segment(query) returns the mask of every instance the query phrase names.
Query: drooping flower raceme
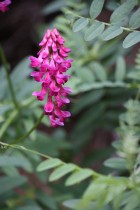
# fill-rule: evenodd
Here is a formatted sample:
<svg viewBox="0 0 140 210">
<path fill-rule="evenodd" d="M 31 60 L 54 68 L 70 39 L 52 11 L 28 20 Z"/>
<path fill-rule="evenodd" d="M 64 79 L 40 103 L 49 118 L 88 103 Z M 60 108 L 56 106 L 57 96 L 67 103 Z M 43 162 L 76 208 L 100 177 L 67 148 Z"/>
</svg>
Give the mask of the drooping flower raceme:
<svg viewBox="0 0 140 210">
<path fill-rule="evenodd" d="M 70 112 L 62 110 L 62 107 L 70 102 L 70 101 L 67 97 L 68 94 L 71 93 L 71 89 L 68 87 L 64 86 L 64 85 L 68 80 L 71 76 L 64 73 L 71 67 L 71 65 L 72 59 L 66 59 L 66 58 L 71 50 L 63 45 L 65 41 L 61 36 L 57 29 L 53 29 L 53 30 L 48 29 L 39 45 L 42 49 L 38 52 L 38 56 L 37 58 L 32 56 L 30 56 L 31 66 L 32 67 L 37 69 L 37 71 L 33 71 L 31 74 L 37 82 L 41 82 L 43 88 L 39 91 L 33 92 L 32 95 L 37 97 L 38 100 L 44 100 L 47 94 L 47 101 L 44 107 L 44 113 L 49 116 L 50 122 L 53 127 L 61 126 L 65 125 L 64 124 L 65 119 L 71 116 Z"/>
<path fill-rule="evenodd" d="M 11 4 L 11 0 L 5 0 L 1 2 L 0 0 L 0 11 L 5 12 L 8 10 L 8 6 Z"/>
</svg>

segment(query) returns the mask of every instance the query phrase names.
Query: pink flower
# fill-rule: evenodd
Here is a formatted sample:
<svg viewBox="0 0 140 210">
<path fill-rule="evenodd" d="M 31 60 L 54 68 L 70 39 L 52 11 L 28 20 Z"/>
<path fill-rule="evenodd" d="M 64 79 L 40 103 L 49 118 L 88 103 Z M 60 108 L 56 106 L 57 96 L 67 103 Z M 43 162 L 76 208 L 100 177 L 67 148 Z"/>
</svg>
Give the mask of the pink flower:
<svg viewBox="0 0 140 210">
<path fill-rule="evenodd" d="M 1 2 L 0 3 L 0 11 L 5 12 L 8 10 L 8 6 L 11 4 L 11 0 L 5 0 Z"/>
<path fill-rule="evenodd" d="M 48 104 L 45 104 L 44 109 L 47 114 L 49 114 L 50 112 L 50 115 L 53 111 L 54 107 L 54 105 L 51 100 L 46 103 Z"/>
<path fill-rule="evenodd" d="M 36 71 L 31 72 L 31 76 L 34 77 L 35 81 L 40 82 L 41 82 L 43 88 L 39 91 L 33 92 L 32 95 L 37 97 L 38 100 L 44 100 L 47 94 L 47 101 L 45 105 L 44 106 L 44 111 L 46 115 L 49 115 L 50 122 L 53 127 L 62 126 L 64 126 L 64 123 L 65 119 L 71 116 L 70 112 L 62 110 L 62 107 L 69 103 L 70 103 L 70 101 L 67 97 L 68 94 L 72 92 L 70 88 L 68 87 L 64 87 L 63 85 L 67 82 L 70 77 L 71 76 L 64 73 L 70 68 L 73 61 L 72 59 L 66 59 L 67 56 L 68 58 L 68 54 L 71 50 L 68 48 L 64 46 L 64 44 L 65 40 L 61 37 L 60 33 L 55 29 L 52 30 L 48 29 L 39 45 L 41 48 L 39 52 L 38 53 L 38 58 L 31 56 L 30 55 L 30 59 L 31 63 L 30 62 L 31 67 L 36 68 Z"/>
</svg>

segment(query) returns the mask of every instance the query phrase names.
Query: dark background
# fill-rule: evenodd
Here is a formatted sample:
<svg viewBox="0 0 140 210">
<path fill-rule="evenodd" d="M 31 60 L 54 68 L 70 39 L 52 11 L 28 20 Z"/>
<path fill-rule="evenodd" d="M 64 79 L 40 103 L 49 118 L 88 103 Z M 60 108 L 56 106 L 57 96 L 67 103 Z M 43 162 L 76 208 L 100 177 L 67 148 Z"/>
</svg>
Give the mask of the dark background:
<svg viewBox="0 0 140 210">
<path fill-rule="evenodd" d="M 36 33 L 36 28 L 40 23 L 44 21 L 46 22 L 52 19 L 53 18 L 51 15 L 46 18 L 41 13 L 43 6 L 45 6 L 51 2 L 54 2 L 51 0 L 12 0 L 12 4 L 9 7 L 9 11 L 5 13 L 0 13 L 0 42 L 2 45 L 5 51 L 7 58 L 13 68 L 22 58 L 23 58 L 28 55 L 32 54 L 36 49 L 36 46 L 34 40 L 34 33 Z M 55 13 L 54 16 L 56 15 Z"/>
</svg>

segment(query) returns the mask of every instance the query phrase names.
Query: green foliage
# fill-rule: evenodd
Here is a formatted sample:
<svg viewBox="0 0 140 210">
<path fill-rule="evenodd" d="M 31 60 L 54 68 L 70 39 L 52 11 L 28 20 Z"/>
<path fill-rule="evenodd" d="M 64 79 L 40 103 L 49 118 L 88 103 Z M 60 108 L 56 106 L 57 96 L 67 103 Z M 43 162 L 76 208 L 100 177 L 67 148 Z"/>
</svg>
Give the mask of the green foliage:
<svg viewBox="0 0 140 210">
<path fill-rule="evenodd" d="M 11 190 L 12 190 L 17 187 L 25 183 L 26 182 L 26 178 L 21 176 L 13 176 L 15 177 L 8 176 L 3 176 L 5 177 L 1 177 L 0 180 L 1 187 L 0 191 L 0 195 L 10 191 Z"/>
<path fill-rule="evenodd" d="M 62 0 L 58 0 L 58 1 L 53 2 L 48 5 L 44 7 L 42 12 L 45 16 L 46 13 L 47 15 L 52 14 L 59 11 L 62 7 L 66 6 L 67 2 Z"/>
<path fill-rule="evenodd" d="M 116 8 L 116 6 L 110 18 L 110 23 L 107 23 L 103 21 L 99 21 L 96 19 L 97 17 L 101 12 L 103 8 L 104 2 L 104 0 L 96 1 L 98 0 L 93 0 L 89 10 L 90 16 L 89 18 L 90 22 L 90 26 L 86 29 L 84 39 L 85 37 L 85 41 L 89 41 L 93 40 L 97 37 L 99 37 L 106 41 L 113 39 L 117 37 L 123 33 L 125 31 L 131 33 L 127 35 L 123 42 L 123 46 L 124 48 L 128 48 L 134 45 L 139 42 L 140 42 L 140 32 L 134 29 L 136 29 L 140 27 L 139 15 L 140 11 L 138 8 L 137 11 L 132 12 L 133 8 L 138 5 L 138 1 L 136 0 L 130 1 L 132 0 L 126 0 L 123 4 Z M 80 17 L 80 19 L 76 20 L 73 25 L 73 32 L 77 32 L 83 29 L 88 23 L 84 17 Z M 77 15 L 73 12 L 69 11 L 73 16 Z M 84 27 L 81 27 L 81 21 L 82 22 L 82 26 Z M 76 28 L 75 30 L 75 26 L 76 24 Z"/>
<path fill-rule="evenodd" d="M 140 168 L 139 142 L 140 136 L 139 128 L 140 124 L 139 116 L 140 114 L 139 90 L 140 70 L 140 53 L 138 52 L 136 56 L 135 65 L 127 63 L 130 55 L 133 51 L 133 46 L 140 41 L 139 36 L 140 17 L 139 1 L 133 1 L 129 0 L 119 1 L 113 0 L 109 1 L 99 0 L 90 1 L 70 0 L 56 0 L 47 5 L 43 9 L 41 13 L 49 19 L 47 15 L 56 15 L 55 21 L 50 22 L 48 25 L 42 23 L 37 30 L 41 40 L 46 28 L 55 27 L 62 33 L 66 41 L 66 45 L 72 49 L 71 56 L 74 60 L 72 67 L 69 71 L 71 78 L 67 85 L 74 89 L 71 98 L 71 104 L 69 108 L 72 113 L 72 119 L 67 123 L 65 128 L 51 129 L 46 115 L 42 120 L 41 125 L 37 130 L 35 126 L 41 114 L 43 103 L 34 100 L 31 95 L 32 91 L 41 88 L 29 78 L 30 70 L 28 58 L 24 58 L 12 71 L 10 75 L 20 110 L 17 111 L 12 101 L 3 65 L 0 70 L 0 154 L 0 210 L 31 210 L 29 209 L 42 210 L 46 209 L 51 210 L 69 209 L 84 210 L 139 210 L 140 203 L 139 198 L 140 178 L 139 180 Z M 102 18 L 102 12 L 106 8 L 112 12 L 110 22 L 106 22 Z M 112 144 L 112 149 L 109 144 L 111 140 L 115 140 Z M 122 48 L 122 43 L 125 48 L 132 47 L 131 50 Z M 35 36 L 34 38 L 38 44 L 39 40 Z M 100 14 L 99 20 L 97 19 Z"/>
<path fill-rule="evenodd" d="M 59 166 L 60 167 L 56 168 L 55 172 L 54 170 L 53 173 L 50 175 L 49 180 L 52 181 L 58 180 L 60 178 L 76 169 L 75 165 L 70 163 L 65 165 Z"/>
<path fill-rule="evenodd" d="M 124 60 L 123 57 L 118 57 L 116 65 L 115 75 L 115 79 L 118 81 L 123 81 L 125 79 L 126 73 L 126 65 Z"/>
<path fill-rule="evenodd" d="M 88 19 L 84 18 L 81 18 L 76 21 L 75 22 L 73 26 L 73 31 L 76 32 L 80 31 L 81 29 L 85 28 L 88 23 Z"/>
<path fill-rule="evenodd" d="M 133 8 L 137 5 L 137 0 L 131 1 L 132 0 L 128 0 L 125 2 L 116 9 L 112 14 L 110 19 L 111 23 L 118 24 L 122 24 L 123 20 L 124 22 L 127 16 L 128 17 Z"/>
<path fill-rule="evenodd" d="M 62 161 L 61 161 L 58 159 L 51 159 L 47 160 L 43 162 L 39 165 L 37 169 L 38 171 L 42 171 L 48 169 L 53 168 L 59 165 L 61 165 Z"/>
<path fill-rule="evenodd" d="M 61 166 L 58 166 L 58 160 L 54 159 L 50 159 L 48 160 L 43 162 L 44 166 L 44 170 L 50 168 L 50 162 L 52 163 L 53 161 L 53 168 L 55 168 L 56 167 L 50 176 L 50 181 L 54 181 L 67 174 L 68 173 L 72 172 L 72 175 L 71 175 L 67 178 L 65 182 L 66 186 L 74 185 L 90 177 L 93 177 L 93 180 L 89 185 L 87 189 L 84 193 L 82 197 L 79 201 L 74 202 L 74 208 L 79 209 L 83 208 L 81 209 L 89 208 L 91 204 L 92 201 L 96 201 L 96 207 L 100 209 L 102 205 L 102 207 L 106 204 L 112 202 L 114 202 L 117 196 L 121 193 L 125 194 L 126 190 L 129 189 L 133 189 L 133 187 L 136 187 L 132 180 L 130 179 L 125 178 L 121 177 L 117 178 L 111 176 L 107 177 L 99 174 L 89 169 L 84 169 L 80 168 L 75 165 L 75 169 L 76 169 L 73 173 L 74 167 L 74 163 L 72 166 L 71 170 L 67 170 L 70 164 L 62 163 L 61 161 Z M 106 165 L 117 169 L 121 169 L 125 170 L 126 163 L 120 158 L 113 159 L 111 160 L 106 161 Z M 57 172 L 62 170 L 63 167 L 63 173 L 60 174 L 62 175 L 57 177 Z M 71 208 L 71 205 L 69 205 L 70 201 L 63 203 L 67 206 Z M 55 179 L 52 179 L 53 174 L 55 174 Z M 38 167 L 38 169 L 42 166 L 42 162 Z M 98 199 L 99 197 L 104 200 L 102 200 Z M 139 204 L 138 202 L 136 206 Z"/>
<path fill-rule="evenodd" d="M 123 47 L 126 48 L 130 47 L 138 43 L 139 41 L 140 43 L 140 33 L 136 31 L 131 33 L 130 33 L 125 39 L 123 43 Z"/>
<path fill-rule="evenodd" d="M 106 160 L 104 163 L 104 165 L 108 167 L 122 170 L 126 170 L 127 168 L 127 162 L 122 158 L 113 158 Z"/>
<path fill-rule="evenodd" d="M 90 41 L 94 39 L 102 33 L 104 29 L 104 23 L 98 22 L 96 22 L 88 28 L 85 34 L 85 39 L 86 41 Z"/>
<path fill-rule="evenodd" d="M 104 3 L 104 0 L 99 0 L 101 1 L 95 0 L 94 0 L 91 5 L 90 10 L 90 14 L 91 18 L 95 18 L 94 19 L 101 13 Z"/>
<path fill-rule="evenodd" d="M 106 29 L 102 34 L 101 38 L 105 41 L 111 40 L 112 39 L 120 35 L 121 33 L 122 35 L 123 29 L 121 27 L 114 25 L 116 26 L 111 26 Z"/>
<path fill-rule="evenodd" d="M 98 80 L 99 79 L 100 81 L 104 81 L 107 80 L 107 76 L 106 71 L 100 63 L 94 62 L 93 66 L 95 73 L 95 74 Z"/>
<path fill-rule="evenodd" d="M 140 27 L 140 7 L 139 10 L 138 8 L 132 16 L 131 16 L 129 24 L 130 28 L 136 29 Z"/>
<path fill-rule="evenodd" d="M 1 168 L 6 167 L 13 167 L 11 166 L 17 167 L 21 167 L 26 169 L 27 171 L 32 172 L 33 168 L 32 170 L 32 167 L 30 163 L 24 156 L 20 157 L 22 155 L 18 156 L 20 155 L 15 156 L 1 155 L 0 158 L 0 166 Z"/>
</svg>

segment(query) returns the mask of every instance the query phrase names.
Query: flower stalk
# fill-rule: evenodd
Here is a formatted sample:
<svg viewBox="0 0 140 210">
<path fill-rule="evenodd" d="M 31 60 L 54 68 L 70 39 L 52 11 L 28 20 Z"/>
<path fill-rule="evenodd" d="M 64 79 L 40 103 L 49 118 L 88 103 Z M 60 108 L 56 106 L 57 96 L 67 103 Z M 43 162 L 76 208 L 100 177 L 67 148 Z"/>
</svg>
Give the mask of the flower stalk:
<svg viewBox="0 0 140 210">
<path fill-rule="evenodd" d="M 67 97 L 68 94 L 72 92 L 72 90 L 68 87 L 64 86 L 64 85 L 68 80 L 70 77 L 70 75 L 65 74 L 67 70 L 71 67 L 72 59 L 66 59 L 68 56 L 68 54 L 71 50 L 63 45 L 65 41 L 57 30 L 58 29 L 51 29 L 53 30 L 48 29 L 39 45 L 41 48 L 39 52 L 38 51 L 38 56 L 37 58 L 32 56 L 30 56 L 31 66 L 32 67 L 37 69 L 31 73 L 31 76 L 34 77 L 35 81 L 41 83 L 42 87 L 41 91 L 36 91 L 32 93 L 32 95 L 37 97 L 38 100 L 43 100 L 47 97 L 47 101 L 45 104 L 44 109 L 44 113 L 49 116 L 50 122 L 53 127 L 62 126 L 64 126 L 65 119 L 71 116 L 71 114 L 69 111 L 65 111 L 62 109 L 66 104 L 70 103 L 70 101 Z"/>
<path fill-rule="evenodd" d="M 44 116 L 44 111 L 38 119 L 34 126 L 24 135 L 18 139 L 12 142 L 12 144 L 15 144 L 21 142 L 28 137 L 29 137 L 31 133 L 35 130 L 40 123 Z"/>
<path fill-rule="evenodd" d="M 16 117 L 18 113 L 18 111 L 16 110 L 14 110 L 9 117 L 2 126 L 0 130 L 0 139 L 1 139 L 3 135 L 11 123 Z"/>
<path fill-rule="evenodd" d="M 16 99 L 16 98 L 13 86 L 9 73 L 9 66 L 8 66 L 4 52 L 1 46 L 0 47 L 0 59 L 4 68 L 4 69 L 6 73 L 6 78 L 9 86 L 9 90 L 12 98 L 13 103 L 16 109 L 19 110 L 19 105 Z"/>
</svg>

